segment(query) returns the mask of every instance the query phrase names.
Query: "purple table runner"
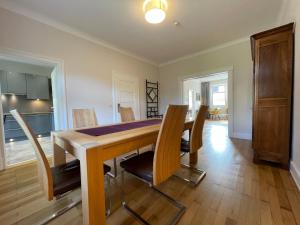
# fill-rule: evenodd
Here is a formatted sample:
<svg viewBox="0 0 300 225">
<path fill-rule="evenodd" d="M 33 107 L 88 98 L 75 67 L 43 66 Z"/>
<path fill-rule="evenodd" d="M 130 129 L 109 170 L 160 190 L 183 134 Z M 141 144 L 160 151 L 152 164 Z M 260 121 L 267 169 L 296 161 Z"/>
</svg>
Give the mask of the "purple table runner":
<svg viewBox="0 0 300 225">
<path fill-rule="evenodd" d="M 93 136 L 100 136 L 108 134 L 120 132 L 133 129 L 139 128 L 147 126 L 156 125 L 161 123 L 163 121 L 160 119 L 152 119 L 150 120 L 140 121 L 123 124 L 119 124 L 107 126 L 91 128 L 86 129 L 76 130 L 78 132 Z"/>
</svg>

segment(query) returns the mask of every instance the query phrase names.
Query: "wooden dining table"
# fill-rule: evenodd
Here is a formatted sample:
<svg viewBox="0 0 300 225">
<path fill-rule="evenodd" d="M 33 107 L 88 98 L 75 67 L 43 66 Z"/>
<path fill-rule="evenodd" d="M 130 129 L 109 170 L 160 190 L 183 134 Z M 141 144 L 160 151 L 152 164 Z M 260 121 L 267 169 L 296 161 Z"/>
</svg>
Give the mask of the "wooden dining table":
<svg viewBox="0 0 300 225">
<path fill-rule="evenodd" d="M 150 119 L 118 124 L 88 128 L 79 130 L 74 130 L 58 131 L 52 132 L 53 154 L 53 162 L 55 166 L 61 165 L 66 163 L 66 151 L 80 160 L 81 172 L 82 209 L 83 220 L 83 224 L 88 225 L 104 225 L 106 220 L 104 175 L 103 168 L 103 163 L 106 161 L 142 147 L 156 143 L 156 142 L 162 119 Z M 185 122 L 184 130 L 191 130 L 193 125 L 192 119 Z M 190 154 L 190 163 L 197 161 L 197 154 Z"/>
</svg>

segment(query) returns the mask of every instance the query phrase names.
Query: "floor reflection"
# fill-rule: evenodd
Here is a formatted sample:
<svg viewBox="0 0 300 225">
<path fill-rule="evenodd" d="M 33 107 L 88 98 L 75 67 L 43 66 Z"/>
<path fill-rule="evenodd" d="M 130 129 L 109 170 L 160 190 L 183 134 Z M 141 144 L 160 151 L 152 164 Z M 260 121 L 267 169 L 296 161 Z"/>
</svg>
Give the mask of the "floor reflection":
<svg viewBox="0 0 300 225">
<path fill-rule="evenodd" d="M 205 135 L 207 135 L 210 137 L 209 138 L 205 140 L 209 140 L 210 143 L 206 143 L 210 145 L 211 145 L 211 149 L 217 153 L 223 153 L 227 149 L 226 146 L 228 145 L 228 141 L 231 139 L 228 139 L 228 121 L 213 121 L 207 120 L 205 123 Z"/>
</svg>

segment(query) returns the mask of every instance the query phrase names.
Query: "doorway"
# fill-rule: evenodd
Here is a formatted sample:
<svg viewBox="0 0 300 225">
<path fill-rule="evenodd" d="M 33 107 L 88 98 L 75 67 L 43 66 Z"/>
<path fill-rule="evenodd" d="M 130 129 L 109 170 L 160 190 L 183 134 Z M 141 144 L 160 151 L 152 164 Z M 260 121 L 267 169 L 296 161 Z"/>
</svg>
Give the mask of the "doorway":
<svg viewBox="0 0 300 225">
<path fill-rule="evenodd" d="M 36 134 L 47 156 L 52 155 L 50 136 L 51 130 L 63 129 L 67 128 L 67 120 L 65 92 L 65 82 L 63 70 L 63 63 L 60 61 L 12 50 L 0 49 L 0 70 L 1 84 L 0 115 L 1 119 L 0 128 L 0 137 L 1 141 L 0 150 L 0 170 L 4 169 L 8 166 L 13 166 L 27 162 L 35 159 L 34 151 L 26 139 L 20 128 L 14 119 L 8 112 L 12 109 L 18 109 L 23 115 Z"/>
<path fill-rule="evenodd" d="M 210 126 L 220 126 L 224 130 L 225 129 L 228 136 L 231 137 L 233 136 L 233 127 L 232 112 L 233 108 L 232 87 L 232 77 L 230 76 L 231 72 L 229 71 L 225 71 L 223 72 L 213 73 L 202 76 L 183 79 L 182 86 L 182 98 L 183 104 L 187 104 L 189 107 L 188 112 L 188 116 L 191 120 L 195 117 L 199 109 L 200 105 L 205 105 L 209 106 L 206 120 L 206 124 Z"/>
<path fill-rule="evenodd" d="M 113 93 L 113 114 L 114 122 L 121 122 L 120 116 L 118 110 L 119 106 L 126 107 L 131 107 L 133 110 L 135 117 L 136 120 L 140 119 L 139 95 L 139 83 L 137 78 L 119 73 L 117 72 L 113 72 L 112 78 L 113 88 L 112 87 Z"/>
</svg>

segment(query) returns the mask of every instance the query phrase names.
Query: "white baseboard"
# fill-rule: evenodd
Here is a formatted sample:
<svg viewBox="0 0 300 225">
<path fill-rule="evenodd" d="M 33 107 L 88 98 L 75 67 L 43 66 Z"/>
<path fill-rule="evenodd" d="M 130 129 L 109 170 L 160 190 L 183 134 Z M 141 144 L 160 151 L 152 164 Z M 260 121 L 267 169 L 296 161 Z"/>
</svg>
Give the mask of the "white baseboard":
<svg viewBox="0 0 300 225">
<path fill-rule="evenodd" d="M 241 139 L 252 140 L 252 134 L 250 133 L 241 133 L 235 132 L 233 135 L 234 138 Z"/>
<path fill-rule="evenodd" d="M 296 165 L 292 160 L 291 162 L 290 171 L 295 182 L 299 190 L 300 190 L 300 172 L 299 167 L 298 169 Z"/>
</svg>

